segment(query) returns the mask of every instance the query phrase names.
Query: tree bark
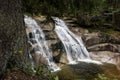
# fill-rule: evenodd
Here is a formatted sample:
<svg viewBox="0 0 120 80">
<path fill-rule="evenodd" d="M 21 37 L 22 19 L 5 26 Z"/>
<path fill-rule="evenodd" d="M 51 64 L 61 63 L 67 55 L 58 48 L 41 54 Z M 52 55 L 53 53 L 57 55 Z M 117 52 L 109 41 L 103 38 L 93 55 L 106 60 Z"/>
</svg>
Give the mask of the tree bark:
<svg viewBox="0 0 120 80">
<path fill-rule="evenodd" d="M 0 75 L 2 75 L 6 70 L 8 68 L 16 67 L 24 69 L 28 67 L 26 66 L 29 65 L 29 60 L 27 50 L 28 52 L 27 47 L 27 40 L 25 28 L 23 18 L 24 16 L 22 10 L 22 0 L 0 0 Z"/>
</svg>

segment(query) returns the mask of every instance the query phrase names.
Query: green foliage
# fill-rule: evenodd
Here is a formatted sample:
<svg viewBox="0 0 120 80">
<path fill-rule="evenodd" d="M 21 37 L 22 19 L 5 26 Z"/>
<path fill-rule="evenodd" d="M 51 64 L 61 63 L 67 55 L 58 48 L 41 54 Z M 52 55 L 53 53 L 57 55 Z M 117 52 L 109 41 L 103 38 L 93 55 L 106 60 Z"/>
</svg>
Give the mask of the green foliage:
<svg viewBox="0 0 120 80">
<path fill-rule="evenodd" d="M 36 75 L 39 75 L 43 78 L 48 78 L 49 80 L 53 80 L 54 78 L 52 74 L 45 66 L 46 65 L 40 65 L 36 70 Z"/>
<path fill-rule="evenodd" d="M 106 29 L 104 30 L 103 31 L 104 35 L 111 36 L 113 35 L 118 36 L 120 35 L 120 32 L 113 29 Z"/>
<path fill-rule="evenodd" d="M 31 70 L 24 70 L 24 71 L 26 74 L 39 76 L 43 79 L 52 80 L 59 80 L 59 77 L 58 76 L 54 76 L 54 74 L 53 74 L 49 71 L 47 67 L 44 67 L 46 66 L 41 64 L 39 67 L 36 67 L 35 71 Z"/>
<path fill-rule="evenodd" d="M 59 80 L 58 76 L 57 76 L 53 79 L 55 80 Z"/>
<path fill-rule="evenodd" d="M 98 74 L 98 78 L 94 79 L 97 80 L 110 80 L 103 74 Z"/>
<path fill-rule="evenodd" d="M 77 15 L 82 12 L 93 13 L 94 13 L 100 9 L 103 4 L 104 1 L 100 0 L 24 0 L 24 8 L 25 12 L 33 14 L 37 14 L 52 15 L 60 16 L 71 15 L 75 15 L 73 16 Z"/>
<path fill-rule="evenodd" d="M 116 78 L 112 79 L 108 78 L 105 74 L 98 74 L 97 78 L 93 79 L 96 80 L 117 80 L 119 79 L 114 79 Z"/>
</svg>

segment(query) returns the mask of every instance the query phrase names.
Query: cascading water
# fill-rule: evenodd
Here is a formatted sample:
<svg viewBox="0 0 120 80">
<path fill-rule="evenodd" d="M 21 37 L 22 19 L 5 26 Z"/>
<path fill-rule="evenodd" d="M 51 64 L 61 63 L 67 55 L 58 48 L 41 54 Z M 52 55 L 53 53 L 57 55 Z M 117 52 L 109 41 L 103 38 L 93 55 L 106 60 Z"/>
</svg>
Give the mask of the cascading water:
<svg viewBox="0 0 120 80">
<path fill-rule="evenodd" d="M 26 16 L 25 16 L 24 20 L 27 27 L 27 29 L 26 30 L 29 42 L 33 47 L 34 45 L 34 50 L 31 51 L 30 54 L 31 59 L 33 57 L 31 55 L 36 53 L 40 55 L 37 56 L 42 56 L 47 62 L 48 68 L 52 71 L 56 71 L 61 69 L 53 62 L 53 60 L 52 53 L 50 51 L 47 44 L 46 39 L 45 41 L 45 36 L 42 30 L 35 20 L 30 17 Z"/>
<path fill-rule="evenodd" d="M 92 61 L 86 48 L 84 45 L 82 40 L 81 37 L 76 35 L 69 30 L 64 21 L 56 17 L 52 17 L 55 22 L 55 31 L 59 38 L 63 44 L 66 52 L 67 58 L 69 62 L 69 64 L 74 64 L 78 62 L 78 61 L 93 62 L 100 64 L 98 63 L 100 62 Z"/>
</svg>

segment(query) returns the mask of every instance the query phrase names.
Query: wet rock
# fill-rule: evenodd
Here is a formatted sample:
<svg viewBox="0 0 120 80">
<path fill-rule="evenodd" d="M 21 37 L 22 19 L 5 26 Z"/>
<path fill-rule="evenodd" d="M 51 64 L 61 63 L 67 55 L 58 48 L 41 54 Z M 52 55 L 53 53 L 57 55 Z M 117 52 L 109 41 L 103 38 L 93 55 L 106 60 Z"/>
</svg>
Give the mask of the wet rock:
<svg viewBox="0 0 120 80">
<path fill-rule="evenodd" d="M 65 66 L 61 68 L 63 69 L 59 72 L 57 74 L 60 80 L 73 80 L 77 79 L 77 75 L 78 76 L 74 70 L 74 69 L 68 66 Z"/>
<path fill-rule="evenodd" d="M 68 62 L 67 58 L 66 53 L 58 51 L 54 51 L 53 54 L 53 58 L 56 63 L 60 63 L 61 65 L 59 66 L 67 64 Z"/>
<path fill-rule="evenodd" d="M 93 60 L 101 61 L 102 62 L 116 64 L 114 65 L 119 65 L 120 63 L 120 54 L 118 53 L 113 52 L 109 51 L 99 51 L 95 52 L 90 52 L 90 55 Z"/>
<path fill-rule="evenodd" d="M 94 79 L 96 75 L 102 73 L 102 70 L 99 65 L 91 63 L 80 62 L 79 64 L 75 65 L 70 65 L 74 70 L 80 77 L 81 78 L 87 80 L 93 80 L 93 77 Z"/>
<path fill-rule="evenodd" d="M 108 64 L 104 63 L 103 65 L 99 65 L 91 63 L 80 62 L 80 63 L 75 65 L 71 65 L 63 66 L 61 71 L 56 74 L 59 76 L 60 80 L 80 80 L 78 79 L 83 80 L 93 80 L 98 79 L 98 80 L 101 78 L 98 78 L 99 73 L 100 74 L 104 74 L 106 78 L 107 76 L 108 80 L 112 80 L 117 79 L 119 80 L 120 78 L 120 72 L 115 65 L 111 64 Z"/>
<path fill-rule="evenodd" d="M 97 44 L 104 43 L 108 43 L 119 44 L 120 43 L 120 39 L 118 35 L 118 37 L 116 36 L 110 36 L 97 32 L 92 32 L 94 33 L 89 33 L 84 35 L 85 39 L 84 41 L 86 45 L 87 46 L 91 46 Z"/>
<path fill-rule="evenodd" d="M 93 80 L 97 74 L 102 72 L 101 68 L 97 65 L 93 64 L 86 63 L 82 62 L 78 63 L 80 64 L 73 65 L 69 65 L 63 66 L 61 71 L 56 74 L 59 76 L 60 80 L 78 80 L 76 79 L 80 80 L 79 79 L 83 80 L 81 79 L 86 80 Z"/>
<path fill-rule="evenodd" d="M 120 52 L 120 45 L 116 46 L 118 47 L 118 52 Z"/>
<path fill-rule="evenodd" d="M 117 79 L 115 80 L 120 80 L 120 75 L 119 77 L 120 73 L 120 69 L 119 71 L 118 68 L 115 66 L 117 65 L 105 63 L 102 65 L 100 65 L 101 70 L 102 69 L 104 75 L 105 73 L 105 76 L 109 79 L 107 80 L 112 80 Z"/>
<path fill-rule="evenodd" d="M 52 23 L 47 23 L 42 26 L 40 27 L 44 30 L 42 31 L 46 30 L 51 31 L 54 29 L 54 24 Z"/>
<path fill-rule="evenodd" d="M 40 64 L 48 65 L 48 61 L 46 57 L 42 55 L 39 51 L 37 51 L 33 54 L 32 54 L 34 62 L 36 66 L 34 67 L 39 67 Z"/>
<path fill-rule="evenodd" d="M 88 47 L 88 50 L 91 51 L 106 51 L 119 52 L 119 50 L 117 46 L 117 44 L 105 43 L 101 43 L 103 44 L 98 44 Z"/>
<path fill-rule="evenodd" d="M 67 64 L 68 63 L 67 56 L 64 54 L 66 53 L 62 54 L 61 58 L 60 59 L 60 63 L 63 64 Z"/>
<path fill-rule="evenodd" d="M 45 34 L 46 40 L 57 40 L 57 34 L 56 36 L 54 31 L 49 31 L 51 32 L 44 32 Z"/>
</svg>

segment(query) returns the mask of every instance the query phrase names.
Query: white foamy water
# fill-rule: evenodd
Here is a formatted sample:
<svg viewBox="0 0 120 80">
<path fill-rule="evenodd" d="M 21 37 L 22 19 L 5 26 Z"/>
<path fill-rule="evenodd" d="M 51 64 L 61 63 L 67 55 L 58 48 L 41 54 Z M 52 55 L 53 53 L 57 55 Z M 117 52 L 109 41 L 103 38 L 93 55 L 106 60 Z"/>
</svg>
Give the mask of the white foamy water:
<svg viewBox="0 0 120 80">
<path fill-rule="evenodd" d="M 51 52 L 48 47 L 48 45 L 45 39 L 45 35 L 40 27 L 35 20 L 30 17 L 26 16 L 25 16 L 24 20 L 27 27 L 26 31 L 27 29 L 26 33 L 27 32 L 28 39 L 30 44 L 34 46 L 34 52 L 30 52 L 30 57 L 32 58 L 31 54 L 35 54 L 36 51 L 38 55 L 39 53 L 41 57 L 42 56 L 43 59 L 44 57 L 45 61 L 47 61 L 48 68 L 52 71 L 52 72 L 57 71 L 61 69 L 53 62 L 53 57 Z"/>
<path fill-rule="evenodd" d="M 69 30 L 64 21 L 56 17 L 52 17 L 55 22 L 55 31 L 61 41 L 64 46 L 65 52 L 66 50 L 66 55 L 69 62 L 69 64 L 77 64 L 77 62 L 81 61 L 95 63 L 99 64 L 101 63 L 97 61 L 93 61 L 90 57 L 88 52 L 85 46 L 84 45 L 82 40 L 81 37 L 76 35 Z"/>
</svg>

